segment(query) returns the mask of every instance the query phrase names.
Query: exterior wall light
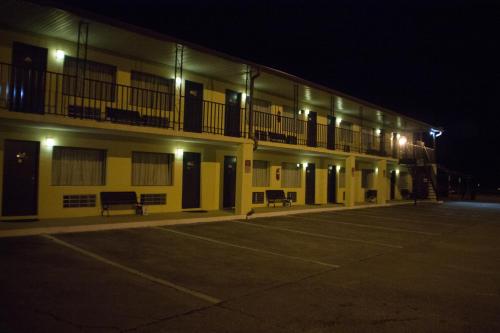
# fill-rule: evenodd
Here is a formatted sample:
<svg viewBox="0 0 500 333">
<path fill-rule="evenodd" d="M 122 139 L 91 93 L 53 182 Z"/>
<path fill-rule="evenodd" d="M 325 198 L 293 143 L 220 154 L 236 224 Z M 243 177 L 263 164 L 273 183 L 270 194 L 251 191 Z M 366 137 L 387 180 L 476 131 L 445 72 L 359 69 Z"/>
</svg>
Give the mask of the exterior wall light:
<svg viewBox="0 0 500 333">
<path fill-rule="evenodd" d="M 342 118 L 340 117 L 336 117 L 336 125 L 339 126 L 342 121 Z"/>
<path fill-rule="evenodd" d="M 395 172 L 397 176 L 399 175 L 400 171 L 399 169 L 396 169 Z"/>
<path fill-rule="evenodd" d="M 306 108 L 304 111 L 305 116 L 307 117 L 309 115 L 310 111 L 310 110 Z"/>
<path fill-rule="evenodd" d="M 65 52 L 63 50 L 57 49 L 55 52 L 55 59 L 58 61 L 63 61 L 65 57 Z"/>
<path fill-rule="evenodd" d="M 400 146 L 404 146 L 407 142 L 407 138 L 405 136 L 401 136 L 398 141 L 398 142 Z"/>
<path fill-rule="evenodd" d="M 175 80 L 176 86 L 179 87 L 181 85 L 182 81 L 183 80 L 179 77 L 176 77 Z"/>
<path fill-rule="evenodd" d="M 379 170 L 378 167 L 375 167 L 375 172 L 377 175 Z"/>
<path fill-rule="evenodd" d="M 375 131 L 375 134 L 378 136 L 380 136 L 381 132 L 381 129 L 377 128 Z"/>
<path fill-rule="evenodd" d="M 306 162 L 304 163 L 303 164 L 304 168 L 307 168 L 308 167 L 308 163 Z"/>
<path fill-rule="evenodd" d="M 336 167 L 336 171 L 339 172 L 341 168 L 340 165 L 337 165 Z"/>
<path fill-rule="evenodd" d="M 182 148 L 178 148 L 175 150 L 175 154 L 176 158 L 181 159 L 183 156 L 184 150 Z"/>
<path fill-rule="evenodd" d="M 56 143 L 54 138 L 53 138 L 49 136 L 47 136 L 44 141 L 45 146 L 49 148 L 52 148 L 55 144 Z"/>
<path fill-rule="evenodd" d="M 298 168 L 300 168 L 300 163 L 297 163 L 296 166 Z"/>
</svg>

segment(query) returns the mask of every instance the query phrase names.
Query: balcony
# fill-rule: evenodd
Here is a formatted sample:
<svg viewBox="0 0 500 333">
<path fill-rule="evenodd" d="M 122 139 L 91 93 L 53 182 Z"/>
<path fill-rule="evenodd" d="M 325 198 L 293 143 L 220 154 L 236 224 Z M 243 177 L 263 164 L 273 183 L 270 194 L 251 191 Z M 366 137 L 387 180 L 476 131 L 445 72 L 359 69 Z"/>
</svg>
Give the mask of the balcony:
<svg viewBox="0 0 500 333">
<path fill-rule="evenodd" d="M 88 79 L 47 71 L 28 70 L 7 64 L 0 63 L 0 107 L 11 111 L 28 113 L 53 115 L 72 118 L 136 126 L 153 127 L 187 132 L 208 133 L 216 135 L 244 138 L 249 136 L 249 116 L 246 108 L 241 108 L 238 102 L 233 105 L 204 100 L 191 96 L 179 96 L 171 93 Z M 414 156 L 409 144 L 402 150 L 384 135 L 372 135 L 366 132 L 337 127 L 333 124 L 324 124 L 311 120 L 306 120 L 284 116 L 267 112 L 253 111 L 251 132 L 256 140 L 334 150 L 350 153 L 356 153 L 397 158 Z M 433 155 L 433 151 L 427 149 L 425 153 Z"/>
</svg>

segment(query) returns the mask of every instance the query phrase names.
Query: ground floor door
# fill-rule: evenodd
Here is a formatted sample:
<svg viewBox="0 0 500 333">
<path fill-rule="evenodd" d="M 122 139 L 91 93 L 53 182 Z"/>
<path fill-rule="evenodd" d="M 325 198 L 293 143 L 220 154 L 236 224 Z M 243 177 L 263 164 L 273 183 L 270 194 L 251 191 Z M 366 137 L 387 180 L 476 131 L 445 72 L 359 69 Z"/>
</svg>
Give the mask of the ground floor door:
<svg viewBox="0 0 500 333">
<path fill-rule="evenodd" d="M 390 200 L 395 200 L 396 182 L 396 171 L 394 170 L 392 170 L 390 176 Z"/>
<path fill-rule="evenodd" d="M 224 165 L 223 188 L 223 208 L 231 208 L 235 207 L 236 187 L 236 174 L 237 160 L 235 156 L 224 156 Z"/>
<path fill-rule="evenodd" d="M 201 153 L 185 152 L 183 154 L 182 196 L 182 209 L 196 208 L 200 208 L 200 182 L 201 160 Z"/>
<path fill-rule="evenodd" d="M 38 175 L 39 153 L 39 142 L 31 141 L 5 140 L 4 145 L 3 185 L 2 194 L 2 215 L 7 216 L 28 216 L 37 214 L 38 198 Z"/>
<path fill-rule="evenodd" d="M 315 164 L 309 163 L 306 169 L 306 179 L 305 200 L 306 204 L 314 204 L 315 202 Z"/>
<path fill-rule="evenodd" d="M 336 203 L 336 194 L 337 190 L 336 181 L 336 166 L 331 164 L 328 168 L 327 190 L 327 197 L 328 203 Z"/>
</svg>

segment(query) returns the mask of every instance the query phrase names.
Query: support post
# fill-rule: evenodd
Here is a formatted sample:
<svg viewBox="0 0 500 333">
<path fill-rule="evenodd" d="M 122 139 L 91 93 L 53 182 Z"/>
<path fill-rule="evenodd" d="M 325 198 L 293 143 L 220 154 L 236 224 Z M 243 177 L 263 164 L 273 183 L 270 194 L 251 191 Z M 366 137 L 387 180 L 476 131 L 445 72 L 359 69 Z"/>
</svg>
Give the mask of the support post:
<svg viewBox="0 0 500 333">
<path fill-rule="evenodd" d="M 183 68 L 183 64 L 184 46 L 180 44 L 176 44 L 176 48 L 174 69 L 174 73 L 175 95 L 176 99 L 175 106 L 175 113 L 174 118 L 176 123 L 179 130 L 181 129 L 181 116 L 182 94 L 182 90 Z M 175 124 L 174 127 L 175 130 Z"/>
<path fill-rule="evenodd" d="M 375 186 L 377 190 L 377 204 L 385 204 L 387 199 L 387 161 L 385 160 L 380 160 L 376 162 L 376 163 Z"/>
<path fill-rule="evenodd" d="M 354 156 L 348 156 L 345 161 L 345 206 L 350 207 L 354 206 L 355 200 L 355 158 Z"/>
<path fill-rule="evenodd" d="M 247 214 L 251 208 L 251 202 L 252 174 L 253 152 L 253 142 L 245 142 L 238 147 L 237 158 L 237 162 L 236 193 L 236 199 L 235 206 L 236 214 L 241 215 Z"/>
</svg>

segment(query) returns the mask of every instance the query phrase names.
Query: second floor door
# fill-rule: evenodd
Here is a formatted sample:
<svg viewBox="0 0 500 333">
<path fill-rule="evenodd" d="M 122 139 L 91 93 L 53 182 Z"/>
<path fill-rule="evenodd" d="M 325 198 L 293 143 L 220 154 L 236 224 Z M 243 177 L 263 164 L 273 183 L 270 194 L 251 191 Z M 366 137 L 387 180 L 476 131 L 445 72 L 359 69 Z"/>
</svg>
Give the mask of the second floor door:
<svg viewBox="0 0 500 333">
<path fill-rule="evenodd" d="M 45 80 L 47 61 L 47 49 L 21 43 L 13 42 L 12 61 L 11 86 L 9 92 L 9 106 L 10 110 L 14 111 L 34 113 L 44 113 L 44 106 Z"/>
<path fill-rule="evenodd" d="M 195 132 L 202 133 L 203 117 L 203 84 L 191 81 L 185 80 L 185 93 L 184 116 L 184 125 L 183 127 L 184 131 Z"/>
<path fill-rule="evenodd" d="M 241 93 L 236 92 L 231 90 L 226 90 L 225 110 L 225 114 L 224 118 L 225 122 L 224 129 L 224 134 L 227 136 L 240 137 L 240 123 L 241 101 Z"/>
<path fill-rule="evenodd" d="M 310 111 L 308 115 L 307 130 L 307 145 L 311 147 L 316 147 L 317 145 L 317 114 L 318 113 Z"/>
</svg>

